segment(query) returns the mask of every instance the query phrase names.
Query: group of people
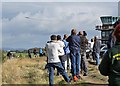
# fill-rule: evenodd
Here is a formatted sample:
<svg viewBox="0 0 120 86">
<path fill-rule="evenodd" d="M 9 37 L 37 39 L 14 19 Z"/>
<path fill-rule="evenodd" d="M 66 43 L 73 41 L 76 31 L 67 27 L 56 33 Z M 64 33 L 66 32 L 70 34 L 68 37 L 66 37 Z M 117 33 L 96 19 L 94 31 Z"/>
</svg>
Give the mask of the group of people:
<svg viewBox="0 0 120 86">
<path fill-rule="evenodd" d="M 87 76 L 88 74 L 88 67 L 86 57 L 86 49 L 88 45 L 87 33 L 84 31 L 80 31 L 77 35 L 77 33 L 76 29 L 72 29 L 71 31 L 71 35 L 69 37 L 66 33 L 64 36 L 63 41 L 60 35 L 51 35 L 51 40 L 46 43 L 47 60 L 47 63 L 46 68 L 48 68 L 49 74 L 49 82 L 50 86 L 54 85 L 53 84 L 54 78 L 53 80 L 54 72 L 55 67 L 57 70 L 57 75 L 61 74 L 64 78 L 66 82 L 70 82 L 72 80 L 77 81 L 81 78 L 80 75 L 81 71 L 84 71 L 83 76 Z M 94 53 L 96 57 L 95 56 L 96 60 L 96 65 L 99 65 L 100 63 L 100 59 L 99 61 L 100 55 L 99 57 L 100 49 L 100 43 L 97 39 L 97 37 L 96 36 L 94 40 L 93 51 Z M 72 78 L 68 77 L 67 72 L 68 66 L 71 70 Z"/>
<path fill-rule="evenodd" d="M 29 58 L 33 58 L 32 57 L 31 53 L 33 53 L 35 58 L 38 57 L 44 56 L 46 54 L 44 53 L 42 48 L 38 49 L 39 50 L 35 49 L 33 51 L 29 50 L 28 49 L 28 54 Z"/>
</svg>

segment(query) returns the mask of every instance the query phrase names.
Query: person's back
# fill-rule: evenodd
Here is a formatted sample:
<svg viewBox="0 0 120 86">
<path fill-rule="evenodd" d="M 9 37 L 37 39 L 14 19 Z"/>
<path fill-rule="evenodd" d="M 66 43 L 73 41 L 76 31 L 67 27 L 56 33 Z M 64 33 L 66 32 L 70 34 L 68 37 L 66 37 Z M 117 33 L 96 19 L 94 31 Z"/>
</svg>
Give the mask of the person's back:
<svg viewBox="0 0 120 86">
<path fill-rule="evenodd" d="M 67 41 L 69 42 L 69 46 L 70 50 L 77 50 L 75 51 L 80 50 L 80 37 L 76 35 L 72 35 L 68 37 Z"/>
<path fill-rule="evenodd" d="M 49 42 L 47 42 L 46 47 L 46 49 L 48 57 L 48 61 L 46 67 L 48 69 L 49 73 L 49 85 L 52 86 L 53 86 L 54 82 L 54 69 L 56 68 L 58 72 L 62 75 L 66 82 L 70 82 L 70 80 L 62 65 L 59 59 L 59 54 L 58 53 L 60 50 L 60 46 L 57 41 L 57 36 L 56 35 L 52 35 L 51 37 L 51 41 Z"/>
<path fill-rule="evenodd" d="M 80 54 L 80 42 L 81 44 L 80 38 L 77 34 L 76 36 L 77 31 L 76 33 L 76 29 L 72 29 L 71 31 L 71 35 L 66 39 L 67 41 L 68 42 L 69 42 L 70 56 L 71 61 L 71 65 L 72 79 L 73 77 L 74 81 L 77 81 L 80 73 L 80 63 L 81 59 Z"/>
<path fill-rule="evenodd" d="M 66 54 L 70 53 L 69 46 L 69 44 L 66 40 L 65 38 L 63 41 L 65 45 L 64 49 L 63 47 L 65 54 Z"/>
<path fill-rule="evenodd" d="M 93 53 L 94 57 L 92 58 L 95 58 L 96 62 L 96 65 L 99 65 L 100 63 L 100 41 L 99 41 L 97 36 L 95 36 L 94 41 L 93 49 Z"/>
<path fill-rule="evenodd" d="M 93 51 L 99 53 L 100 55 L 100 42 L 96 37 L 95 40 L 93 47 Z"/>
<path fill-rule="evenodd" d="M 63 41 L 59 40 L 57 42 L 59 45 L 61 50 L 62 51 L 58 53 L 62 54 L 59 56 L 63 56 L 65 53 L 64 52 L 64 48 L 63 50 L 64 46 L 65 46 Z"/>
<path fill-rule="evenodd" d="M 99 64 L 99 69 L 101 74 L 109 77 L 108 83 L 109 81 L 109 86 L 120 86 L 120 23 L 116 28 L 114 34 L 116 38 L 116 42 L 114 47 L 110 48 L 106 53 L 103 58 L 100 65 Z"/>
<path fill-rule="evenodd" d="M 46 44 L 46 48 L 48 55 L 48 63 L 51 63 L 60 62 L 59 58 L 58 55 L 59 57 L 58 52 L 60 48 L 59 44 L 57 42 L 53 41 L 54 42 L 50 42 Z"/>
<path fill-rule="evenodd" d="M 120 86 L 120 42 L 117 42 L 114 47 L 109 50 L 109 55 L 113 55 L 109 58 L 112 59 L 111 65 L 110 68 L 109 83 L 111 84 L 115 84 L 116 82 L 116 85 L 114 86 Z"/>
</svg>

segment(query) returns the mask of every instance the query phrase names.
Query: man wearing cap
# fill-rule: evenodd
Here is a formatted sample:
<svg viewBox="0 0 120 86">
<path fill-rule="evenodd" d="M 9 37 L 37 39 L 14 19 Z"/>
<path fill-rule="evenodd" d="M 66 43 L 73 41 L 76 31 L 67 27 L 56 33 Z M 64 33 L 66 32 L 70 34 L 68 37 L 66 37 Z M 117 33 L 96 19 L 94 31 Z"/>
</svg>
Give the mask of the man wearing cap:
<svg viewBox="0 0 120 86">
<path fill-rule="evenodd" d="M 109 81 L 109 86 L 120 86 L 120 24 L 118 24 L 115 29 L 114 31 L 114 35 L 116 39 L 115 46 L 111 47 L 113 48 L 108 49 L 108 50 L 104 56 L 99 66 L 99 70 L 102 75 L 110 77 L 109 78 L 108 83 Z"/>
</svg>

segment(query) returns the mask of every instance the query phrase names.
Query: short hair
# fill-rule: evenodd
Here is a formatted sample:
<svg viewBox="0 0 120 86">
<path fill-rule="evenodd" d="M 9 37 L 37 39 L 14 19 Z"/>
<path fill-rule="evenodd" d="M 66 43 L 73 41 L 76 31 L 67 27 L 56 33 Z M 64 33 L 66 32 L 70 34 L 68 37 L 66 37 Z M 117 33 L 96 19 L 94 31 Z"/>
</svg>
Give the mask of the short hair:
<svg viewBox="0 0 120 86">
<path fill-rule="evenodd" d="M 77 34 L 79 35 L 83 35 L 83 32 L 81 31 Z"/>
<path fill-rule="evenodd" d="M 71 32 L 72 35 L 76 35 L 77 32 L 76 29 L 72 29 Z"/>
<path fill-rule="evenodd" d="M 63 39 L 69 38 L 68 37 L 68 35 L 66 34 L 64 34 L 64 38 Z"/>
<path fill-rule="evenodd" d="M 120 41 L 120 24 L 118 24 L 115 28 L 114 32 L 114 36 L 115 36 L 117 41 Z"/>
<path fill-rule="evenodd" d="M 59 35 L 57 35 L 57 40 L 61 40 L 61 36 Z"/>
<path fill-rule="evenodd" d="M 51 40 L 57 40 L 57 36 L 55 35 L 51 35 L 50 39 L 51 37 Z"/>
<path fill-rule="evenodd" d="M 86 36 L 87 36 L 87 35 L 86 31 L 83 31 L 83 35 Z"/>
<path fill-rule="evenodd" d="M 92 37 L 91 42 L 94 42 L 94 39 Z"/>
</svg>

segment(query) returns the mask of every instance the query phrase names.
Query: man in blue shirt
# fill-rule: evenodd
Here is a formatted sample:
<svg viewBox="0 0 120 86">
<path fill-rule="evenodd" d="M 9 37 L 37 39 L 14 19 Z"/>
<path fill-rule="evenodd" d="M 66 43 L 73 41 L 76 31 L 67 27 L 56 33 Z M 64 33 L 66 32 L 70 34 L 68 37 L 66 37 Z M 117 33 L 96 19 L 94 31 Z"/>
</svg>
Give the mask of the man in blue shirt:
<svg viewBox="0 0 120 86">
<path fill-rule="evenodd" d="M 80 71 L 80 64 L 81 60 L 80 53 L 80 45 L 81 41 L 80 43 L 80 37 L 75 34 L 77 33 L 76 29 L 72 29 L 71 31 L 71 35 L 67 38 L 67 40 L 69 43 L 70 52 L 71 64 L 71 68 L 72 76 L 75 82 L 76 81 L 78 80 L 78 78 Z"/>
</svg>

